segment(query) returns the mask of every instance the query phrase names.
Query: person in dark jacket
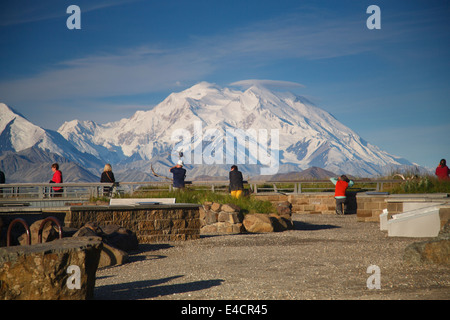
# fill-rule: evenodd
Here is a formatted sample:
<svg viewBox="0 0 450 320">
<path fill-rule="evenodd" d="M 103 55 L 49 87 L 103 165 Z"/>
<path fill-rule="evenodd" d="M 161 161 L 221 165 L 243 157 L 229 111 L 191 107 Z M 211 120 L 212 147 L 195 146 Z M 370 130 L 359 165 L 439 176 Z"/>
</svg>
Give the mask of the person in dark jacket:
<svg viewBox="0 0 450 320">
<path fill-rule="evenodd" d="M 184 165 L 182 160 L 179 160 L 176 165 L 169 170 L 173 175 L 173 189 L 176 190 L 184 190 L 185 187 L 186 169 L 183 168 L 183 164 Z"/>
<path fill-rule="evenodd" d="M 232 197 L 239 198 L 242 196 L 243 190 L 243 178 L 242 174 L 239 170 L 238 172 L 238 167 L 235 165 L 233 165 L 229 173 L 229 177 L 230 183 L 229 188 Z"/>
<path fill-rule="evenodd" d="M 4 172 L 0 170 L 0 184 L 5 184 L 6 182 L 5 176 Z M 3 192 L 3 188 L 0 188 L 0 197 L 2 197 Z"/>
<path fill-rule="evenodd" d="M 114 175 L 112 171 L 112 168 L 110 164 L 106 164 L 104 168 L 104 171 L 102 172 L 100 182 L 103 183 L 115 183 L 115 179 Z M 105 196 L 109 196 L 111 195 L 112 187 L 108 186 L 104 186 L 106 187 L 103 187 L 103 193 Z"/>
</svg>

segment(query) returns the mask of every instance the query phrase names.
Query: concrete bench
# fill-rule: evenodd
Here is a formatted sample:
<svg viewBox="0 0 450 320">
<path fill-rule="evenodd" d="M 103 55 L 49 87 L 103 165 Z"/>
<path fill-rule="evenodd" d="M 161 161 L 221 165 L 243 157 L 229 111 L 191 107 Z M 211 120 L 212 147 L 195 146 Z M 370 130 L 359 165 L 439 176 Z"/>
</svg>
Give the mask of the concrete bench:
<svg viewBox="0 0 450 320">
<path fill-rule="evenodd" d="M 112 198 L 109 203 L 111 206 L 126 205 L 133 205 L 131 206 L 150 204 L 174 204 L 176 199 L 177 198 Z"/>
<path fill-rule="evenodd" d="M 440 206 L 436 205 L 436 206 L 425 207 L 400 213 L 392 216 L 392 218 L 387 220 L 385 227 L 388 232 L 388 236 L 409 237 L 435 237 L 439 234 L 440 228 Z M 382 218 L 380 215 L 380 221 Z"/>
</svg>

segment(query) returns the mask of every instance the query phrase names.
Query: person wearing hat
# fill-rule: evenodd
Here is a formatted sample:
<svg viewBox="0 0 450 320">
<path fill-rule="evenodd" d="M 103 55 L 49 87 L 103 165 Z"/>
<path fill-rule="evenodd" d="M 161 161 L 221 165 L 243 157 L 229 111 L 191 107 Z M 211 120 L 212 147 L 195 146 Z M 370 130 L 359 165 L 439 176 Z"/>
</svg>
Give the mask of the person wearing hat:
<svg viewBox="0 0 450 320">
<path fill-rule="evenodd" d="M 184 189 L 185 185 L 186 170 L 183 167 L 183 161 L 179 160 L 175 166 L 171 168 L 170 167 L 170 171 L 173 175 L 173 187 L 175 190 L 180 189 Z"/>
</svg>

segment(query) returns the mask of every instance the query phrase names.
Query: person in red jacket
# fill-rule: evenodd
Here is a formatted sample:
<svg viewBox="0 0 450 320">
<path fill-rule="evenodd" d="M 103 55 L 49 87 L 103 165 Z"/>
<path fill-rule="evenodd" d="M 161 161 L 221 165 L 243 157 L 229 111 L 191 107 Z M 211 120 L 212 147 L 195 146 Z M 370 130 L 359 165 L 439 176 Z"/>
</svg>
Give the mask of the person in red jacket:
<svg viewBox="0 0 450 320">
<path fill-rule="evenodd" d="M 53 183 L 63 183 L 63 180 L 62 173 L 59 169 L 59 167 L 58 163 L 54 163 L 51 168 L 53 172 L 53 176 L 51 180 L 48 182 Z M 54 195 L 56 197 L 60 197 L 62 196 L 63 188 L 61 187 L 53 187 Z"/>
<path fill-rule="evenodd" d="M 346 192 L 347 188 L 353 186 L 354 182 L 353 181 L 348 179 L 347 175 L 342 175 L 338 177 L 338 179 L 334 178 L 330 178 L 331 182 L 336 185 L 335 189 L 336 209 L 336 214 L 340 215 L 344 215 L 347 208 L 347 203 Z"/>
<path fill-rule="evenodd" d="M 436 168 L 435 173 L 439 180 L 447 180 L 449 179 L 450 171 L 446 164 L 446 160 L 444 159 L 443 158 L 440 162 L 439 166 Z"/>
</svg>

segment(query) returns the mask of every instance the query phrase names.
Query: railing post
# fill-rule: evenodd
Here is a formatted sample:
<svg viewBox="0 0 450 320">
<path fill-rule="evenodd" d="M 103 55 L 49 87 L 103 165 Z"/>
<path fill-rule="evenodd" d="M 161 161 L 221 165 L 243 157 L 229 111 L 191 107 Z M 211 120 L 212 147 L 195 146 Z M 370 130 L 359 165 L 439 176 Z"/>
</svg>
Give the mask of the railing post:
<svg viewBox="0 0 450 320">
<path fill-rule="evenodd" d="M 57 226 L 59 230 L 59 239 L 62 239 L 62 228 L 60 223 L 58 219 L 54 217 L 48 217 L 44 219 L 41 224 L 38 231 L 38 243 L 41 243 L 42 241 L 42 232 L 45 225 L 48 221 L 53 221 Z"/>
<path fill-rule="evenodd" d="M 10 223 L 7 232 L 7 247 L 11 246 L 10 245 L 10 235 L 13 225 L 17 223 L 18 222 L 22 224 L 25 227 L 27 235 L 27 244 L 30 245 L 31 243 L 31 239 L 30 230 L 25 220 L 21 218 L 16 218 Z"/>
</svg>

